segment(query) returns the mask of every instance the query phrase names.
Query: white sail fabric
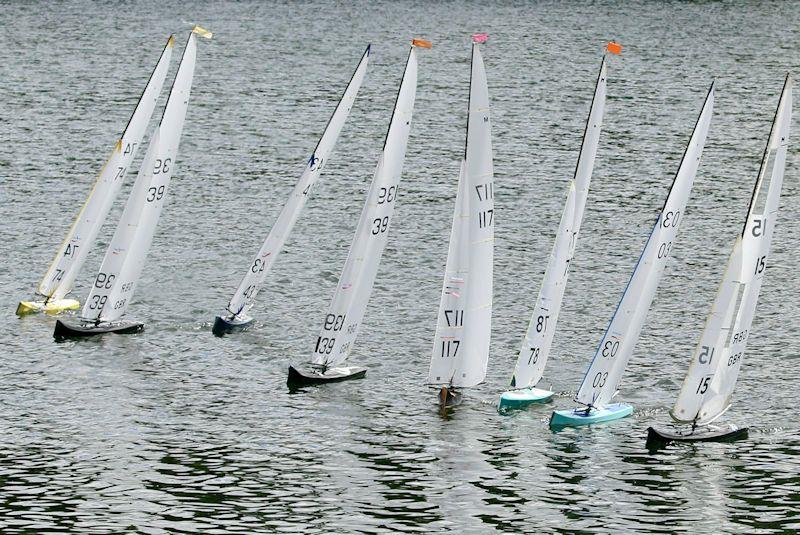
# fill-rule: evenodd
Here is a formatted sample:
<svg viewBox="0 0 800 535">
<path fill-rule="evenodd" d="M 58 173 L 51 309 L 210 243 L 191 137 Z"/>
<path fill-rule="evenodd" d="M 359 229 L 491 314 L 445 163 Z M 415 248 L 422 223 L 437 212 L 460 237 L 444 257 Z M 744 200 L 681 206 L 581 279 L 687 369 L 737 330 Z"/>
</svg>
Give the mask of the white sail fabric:
<svg viewBox="0 0 800 535">
<path fill-rule="evenodd" d="M 714 88 L 712 84 L 665 203 L 639 259 L 616 311 L 599 345 L 576 398 L 578 402 L 601 409 L 610 401 L 616 392 L 624 370 L 632 353 L 655 294 L 671 249 L 677 237 L 678 229 L 688 201 L 703 150 L 713 112 Z"/>
<path fill-rule="evenodd" d="M 174 37 L 170 36 L 120 139 L 116 143 L 111 155 L 102 168 L 85 203 L 79 212 L 63 243 L 38 288 L 38 292 L 48 300 L 61 299 L 69 293 L 96 237 L 108 214 L 140 145 L 160 94 L 167 73 L 174 44 Z"/>
<path fill-rule="evenodd" d="M 163 206 L 176 159 L 190 94 L 196 58 L 196 39 L 193 32 L 189 37 L 159 126 L 150 142 L 137 179 L 90 293 L 82 312 L 82 318 L 103 321 L 113 321 L 124 314 L 131 300 L 153 237 Z"/>
<path fill-rule="evenodd" d="M 386 242 L 396 200 L 411 124 L 416 92 L 418 63 L 416 49 L 411 47 L 383 150 L 378 163 L 338 285 L 316 343 L 311 362 L 331 368 L 347 359 L 351 351 L 362 321 Z"/>
<path fill-rule="evenodd" d="M 718 292 L 699 342 L 692 355 L 689 369 L 671 414 L 676 421 L 703 424 L 714 420 L 728 408 L 742 362 L 766 266 L 778 211 L 787 151 L 792 103 L 792 80 L 787 77 L 751 200 L 742 235 L 737 238 Z M 764 182 L 771 167 L 766 199 L 762 195 Z"/>
<path fill-rule="evenodd" d="M 459 351 L 464 341 L 464 312 L 467 307 L 467 292 L 469 273 L 469 196 L 468 181 L 466 177 L 466 162 L 461 160 L 459 178 L 442 292 L 427 384 L 452 384 L 455 368 L 455 361 L 459 356 Z"/>
<path fill-rule="evenodd" d="M 444 283 L 428 380 L 428 384 L 446 384 L 453 387 L 472 387 L 484 381 L 488 363 L 492 312 L 494 231 L 493 168 L 488 89 L 485 69 L 479 46 L 473 43 L 465 157 L 459 179 L 459 185 Z"/>
<path fill-rule="evenodd" d="M 227 307 L 227 312 L 243 320 L 254 303 L 257 294 L 306 203 L 308 195 L 321 174 L 323 168 L 346 122 L 366 73 L 371 48 L 368 46 L 361 60 L 328 123 L 300 178 L 258 253 L 249 266 L 248 270 Z"/>
<path fill-rule="evenodd" d="M 588 118 L 575 174 L 569 185 L 567 199 L 539 294 L 526 333 L 519 350 L 519 355 L 511 381 L 511 388 L 526 388 L 535 386 L 542 377 L 550 353 L 569 273 L 569 265 L 573 257 L 582 220 L 601 131 L 606 95 L 606 61 L 603 57 Z"/>
</svg>

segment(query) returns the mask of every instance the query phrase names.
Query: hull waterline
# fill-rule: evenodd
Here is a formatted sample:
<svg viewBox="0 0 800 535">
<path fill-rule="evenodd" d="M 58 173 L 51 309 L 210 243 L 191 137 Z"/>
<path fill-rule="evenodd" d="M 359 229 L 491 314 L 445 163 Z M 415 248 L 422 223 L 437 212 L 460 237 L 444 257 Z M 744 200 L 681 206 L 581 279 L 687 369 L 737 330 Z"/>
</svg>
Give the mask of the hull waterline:
<svg viewBox="0 0 800 535">
<path fill-rule="evenodd" d="M 353 379 L 362 379 L 366 374 L 367 368 L 355 366 L 343 367 L 337 367 L 325 369 L 315 366 L 290 366 L 288 372 L 287 385 L 291 388 L 337 382 Z"/>
<path fill-rule="evenodd" d="M 16 316 L 22 316 L 42 312 L 49 315 L 56 315 L 69 310 L 76 310 L 80 308 L 79 301 L 72 299 L 58 299 L 49 301 L 46 303 L 43 301 L 20 301 L 16 310 Z"/>
<path fill-rule="evenodd" d="M 134 334 L 144 331 L 144 323 L 130 320 L 121 320 L 110 322 L 103 322 L 97 323 L 78 320 L 74 321 L 63 320 L 59 319 L 56 323 L 53 335 L 56 340 L 74 339 L 83 338 L 109 333 L 122 334 Z"/>
<path fill-rule="evenodd" d="M 649 427 L 646 445 L 649 450 L 659 449 L 672 442 L 732 442 L 737 440 L 746 439 L 748 436 L 748 428 L 740 428 L 732 424 L 722 426 L 713 426 L 693 427 L 688 425 L 683 427 L 676 426 L 672 426 L 660 428 L 654 427 Z"/>
</svg>

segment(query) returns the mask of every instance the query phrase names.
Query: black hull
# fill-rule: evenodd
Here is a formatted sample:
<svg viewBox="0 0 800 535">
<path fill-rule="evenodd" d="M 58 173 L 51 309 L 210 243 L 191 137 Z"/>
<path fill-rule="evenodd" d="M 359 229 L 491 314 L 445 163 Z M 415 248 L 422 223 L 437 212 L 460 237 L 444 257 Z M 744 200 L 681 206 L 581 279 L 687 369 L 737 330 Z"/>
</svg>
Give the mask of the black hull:
<svg viewBox="0 0 800 535">
<path fill-rule="evenodd" d="M 216 316 L 212 329 L 212 333 L 216 336 L 221 337 L 227 334 L 243 331 L 251 327 L 254 322 L 252 318 L 245 321 L 236 321 L 227 319 L 221 316 Z"/>
<path fill-rule="evenodd" d="M 677 427 L 670 429 L 659 429 L 652 427 L 648 427 L 648 435 L 646 444 L 648 449 L 658 449 L 672 442 L 731 442 L 747 438 L 748 434 L 748 428 L 738 428 L 730 425 L 722 427 L 699 427 L 692 430 L 691 427 L 681 428 Z"/>
<path fill-rule="evenodd" d="M 53 336 L 57 341 L 59 340 L 83 338 L 107 333 L 124 334 L 132 334 L 144 331 L 144 324 L 140 322 L 128 320 L 122 320 L 110 322 L 101 322 L 97 324 L 93 322 L 63 320 L 59 319 L 56 323 Z"/>
<path fill-rule="evenodd" d="M 348 367 L 330 368 L 323 372 L 321 368 L 308 366 L 302 367 L 289 366 L 287 384 L 291 388 L 337 382 L 353 379 L 360 379 L 364 377 L 366 373 L 366 368 L 353 366 Z"/>
</svg>

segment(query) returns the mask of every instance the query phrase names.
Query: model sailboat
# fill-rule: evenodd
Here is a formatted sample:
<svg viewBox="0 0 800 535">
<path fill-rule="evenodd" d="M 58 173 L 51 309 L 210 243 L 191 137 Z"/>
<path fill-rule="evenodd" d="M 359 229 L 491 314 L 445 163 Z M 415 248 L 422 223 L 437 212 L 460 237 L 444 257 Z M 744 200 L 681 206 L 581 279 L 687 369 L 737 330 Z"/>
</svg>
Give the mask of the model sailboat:
<svg viewBox="0 0 800 535">
<path fill-rule="evenodd" d="M 740 370 L 763 279 L 778 213 L 787 152 L 792 106 L 792 79 L 787 75 L 742 230 L 732 249 L 725 272 L 700 339 L 693 353 L 688 372 L 670 416 L 680 425 L 667 429 L 648 428 L 648 447 L 675 440 L 680 441 L 730 440 L 747 436 L 747 429 L 733 426 L 710 426 L 730 407 L 732 395 Z"/>
<path fill-rule="evenodd" d="M 609 403 L 616 393 L 625 368 L 634 348 L 654 297 L 670 252 L 677 237 L 679 226 L 687 204 L 702 154 L 713 111 L 714 88 L 712 84 L 662 210 L 657 219 L 617 308 L 603 337 L 580 387 L 576 400 L 582 407 L 571 410 L 553 411 L 549 425 L 554 428 L 589 424 L 621 418 L 632 413 L 632 406 L 625 403 Z"/>
<path fill-rule="evenodd" d="M 351 352 L 364 316 L 382 254 L 388 239 L 388 233 L 398 193 L 398 189 L 410 130 L 416 91 L 418 60 L 416 47 L 430 48 L 430 42 L 419 40 L 413 40 L 384 145 L 339 282 L 315 345 L 310 365 L 290 366 L 287 383 L 292 386 L 329 382 L 364 377 L 367 368 L 355 366 L 342 366 Z"/>
<path fill-rule="evenodd" d="M 141 322 L 121 319 L 130 303 L 152 241 L 156 226 L 162 210 L 170 180 L 173 173 L 191 89 L 196 57 L 196 33 L 206 32 L 201 29 L 194 29 L 190 34 L 160 123 L 152 137 L 120 221 L 112 239 L 78 321 L 57 320 L 54 332 L 55 339 L 88 336 L 109 332 L 130 333 L 142 331 L 145 326 Z"/>
<path fill-rule="evenodd" d="M 170 36 L 120 139 L 116 143 L 111 155 L 101 170 L 85 203 L 79 212 L 37 290 L 37 298 L 32 301 L 20 301 L 16 312 L 19 316 L 40 311 L 51 314 L 79 308 L 80 304 L 76 299 L 66 299 L 76 279 L 121 187 L 128 170 L 137 152 L 159 97 L 167 73 L 174 44 L 174 37 Z"/>
<path fill-rule="evenodd" d="M 535 387 L 542 377 L 551 348 L 569 273 L 570 263 L 573 257 L 582 221 L 601 130 L 606 98 L 606 59 L 604 55 L 599 72 L 574 176 L 569 184 L 566 202 L 540 290 L 526 333 L 522 341 L 515 369 L 510 382 L 511 390 L 504 392 L 500 398 L 498 409 L 520 408 L 533 403 L 549 401 L 552 397 L 553 392 Z M 616 50 L 615 43 L 609 43 L 608 50 Z"/>
<path fill-rule="evenodd" d="M 212 331 L 217 336 L 245 329 L 252 324 L 253 320 L 248 314 L 269 270 L 276 259 L 306 203 L 309 193 L 320 176 L 323 168 L 344 126 L 366 73 L 370 50 L 368 45 L 323 133 L 289 199 L 279 215 L 257 255 L 251 262 L 245 275 L 223 314 L 216 318 Z"/>
<path fill-rule="evenodd" d="M 488 89 L 485 70 L 479 44 L 486 41 L 485 33 L 473 36 L 465 157 L 461 161 L 456 200 L 445 274 L 427 384 L 439 388 L 439 402 L 441 411 L 460 402 L 462 388 L 474 387 L 484 381 L 488 363 L 492 316 L 494 232 L 493 167 Z"/>
</svg>

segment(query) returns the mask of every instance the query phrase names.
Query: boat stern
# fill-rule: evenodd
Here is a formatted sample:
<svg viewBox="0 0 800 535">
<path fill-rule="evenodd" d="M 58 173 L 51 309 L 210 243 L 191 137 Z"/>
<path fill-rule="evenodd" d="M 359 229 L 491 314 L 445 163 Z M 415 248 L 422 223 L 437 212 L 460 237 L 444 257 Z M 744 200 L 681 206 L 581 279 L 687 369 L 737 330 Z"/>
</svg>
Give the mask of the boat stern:
<svg viewBox="0 0 800 535">
<path fill-rule="evenodd" d="M 216 316 L 212 329 L 212 333 L 216 336 L 221 337 L 225 335 L 246 330 L 254 324 L 254 318 L 245 318 L 238 320 L 234 318 L 226 318 L 222 316 Z"/>
</svg>

